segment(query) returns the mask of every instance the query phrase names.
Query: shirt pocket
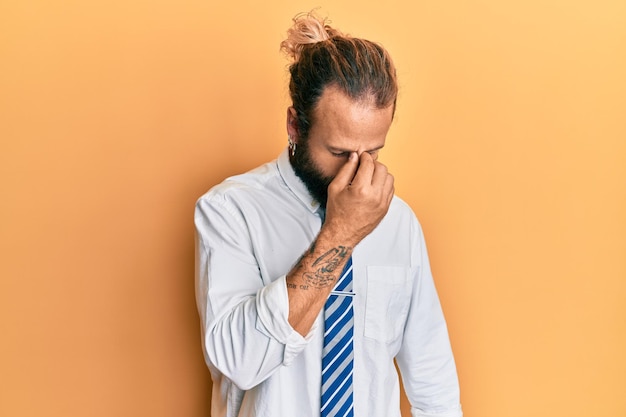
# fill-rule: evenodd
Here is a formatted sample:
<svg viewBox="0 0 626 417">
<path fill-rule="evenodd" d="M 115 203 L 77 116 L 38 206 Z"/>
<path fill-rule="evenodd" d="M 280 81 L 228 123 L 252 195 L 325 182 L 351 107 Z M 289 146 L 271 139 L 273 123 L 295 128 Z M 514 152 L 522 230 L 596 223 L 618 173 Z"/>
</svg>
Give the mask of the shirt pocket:
<svg viewBox="0 0 626 417">
<path fill-rule="evenodd" d="M 400 266 L 367 266 L 367 289 L 365 309 L 364 337 L 387 343 L 394 341 L 401 336 L 409 307 L 411 295 L 409 280 L 409 268 Z"/>
</svg>

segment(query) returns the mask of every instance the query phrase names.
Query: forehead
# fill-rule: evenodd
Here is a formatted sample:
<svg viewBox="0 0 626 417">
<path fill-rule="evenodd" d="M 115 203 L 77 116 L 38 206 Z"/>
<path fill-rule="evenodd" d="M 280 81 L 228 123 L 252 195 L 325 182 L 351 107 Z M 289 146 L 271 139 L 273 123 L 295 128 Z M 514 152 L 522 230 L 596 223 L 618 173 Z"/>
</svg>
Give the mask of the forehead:
<svg viewBox="0 0 626 417">
<path fill-rule="evenodd" d="M 377 107 L 373 97 L 368 96 L 363 99 L 355 100 L 351 98 L 337 88 L 332 86 L 326 88 L 322 94 L 313 112 L 313 121 L 310 131 L 310 139 L 332 142 L 329 145 L 350 149 L 373 144 L 379 147 L 383 145 L 393 117 L 393 105 L 382 109 Z"/>
</svg>

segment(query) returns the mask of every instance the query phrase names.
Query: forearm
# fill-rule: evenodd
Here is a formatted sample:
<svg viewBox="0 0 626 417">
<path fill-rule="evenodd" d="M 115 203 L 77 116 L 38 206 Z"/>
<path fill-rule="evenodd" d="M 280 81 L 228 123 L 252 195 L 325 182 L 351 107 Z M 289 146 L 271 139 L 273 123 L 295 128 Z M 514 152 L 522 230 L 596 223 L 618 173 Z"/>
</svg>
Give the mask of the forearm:
<svg viewBox="0 0 626 417">
<path fill-rule="evenodd" d="M 304 337 L 308 333 L 339 277 L 347 261 L 351 255 L 354 245 L 349 239 L 341 238 L 339 233 L 331 226 L 323 228 L 315 241 L 287 276 L 286 281 L 289 300 L 289 311 L 288 320 L 291 326 Z"/>
</svg>

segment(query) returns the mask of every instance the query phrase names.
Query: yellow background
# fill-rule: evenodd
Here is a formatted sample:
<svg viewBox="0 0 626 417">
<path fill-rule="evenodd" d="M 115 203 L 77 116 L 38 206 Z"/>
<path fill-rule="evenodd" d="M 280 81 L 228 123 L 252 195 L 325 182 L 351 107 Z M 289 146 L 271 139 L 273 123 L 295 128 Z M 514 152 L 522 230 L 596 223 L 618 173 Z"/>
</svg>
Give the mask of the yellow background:
<svg viewBox="0 0 626 417">
<path fill-rule="evenodd" d="M 274 158 L 286 144 L 287 62 L 277 49 L 294 14 L 317 7 L 344 31 L 384 43 L 396 61 L 401 87 L 396 120 L 381 158 L 396 176 L 397 193 L 412 205 L 423 224 L 457 362 L 466 417 L 625 416 L 626 407 L 626 3 L 622 0 L 345 1 L 251 1 L 97 0 L 85 1 L 1 0 L 0 19 L 0 416 L 199 416 L 209 415 L 210 379 L 202 359 L 193 291 L 193 206 L 197 197 L 222 179 Z"/>
</svg>

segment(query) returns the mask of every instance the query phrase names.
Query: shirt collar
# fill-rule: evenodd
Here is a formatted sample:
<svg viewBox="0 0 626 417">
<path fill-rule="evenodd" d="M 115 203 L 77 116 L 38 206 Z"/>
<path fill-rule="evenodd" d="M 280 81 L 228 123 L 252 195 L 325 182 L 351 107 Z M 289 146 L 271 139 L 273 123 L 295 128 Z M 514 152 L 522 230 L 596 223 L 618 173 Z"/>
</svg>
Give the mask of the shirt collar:
<svg viewBox="0 0 626 417">
<path fill-rule="evenodd" d="M 277 164 L 280 175 L 287 186 L 293 193 L 312 213 L 316 213 L 320 208 L 320 204 L 310 194 L 306 186 L 296 174 L 289 160 L 288 149 L 286 147 L 277 159 Z"/>
</svg>

